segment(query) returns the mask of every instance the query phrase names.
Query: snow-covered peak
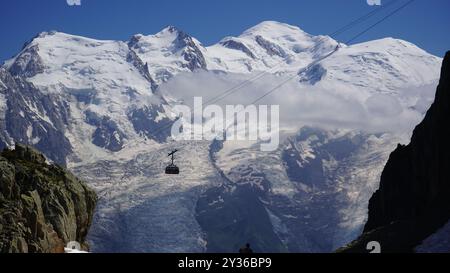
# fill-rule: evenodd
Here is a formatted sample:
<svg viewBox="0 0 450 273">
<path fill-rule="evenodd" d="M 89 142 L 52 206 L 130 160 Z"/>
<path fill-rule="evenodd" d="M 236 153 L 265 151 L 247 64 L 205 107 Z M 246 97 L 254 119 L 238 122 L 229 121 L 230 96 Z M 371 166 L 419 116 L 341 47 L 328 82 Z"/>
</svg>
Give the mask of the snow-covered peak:
<svg viewBox="0 0 450 273">
<path fill-rule="evenodd" d="M 269 38 L 280 37 L 288 35 L 297 36 L 301 35 L 308 38 L 313 36 L 309 34 L 300 29 L 299 27 L 290 25 L 288 24 L 275 21 L 264 21 L 244 31 L 239 37 L 254 36 L 261 35 Z"/>
<path fill-rule="evenodd" d="M 201 47 L 201 43 L 197 40 L 184 32 L 173 26 L 168 26 L 157 33 L 150 35 L 136 34 L 130 39 L 129 46 L 135 50 L 139 54 L 144 54 L 152 51 L 169 52 L 174 54 L 186 47 L 197 47 L 195 46 Z"/>
<path fill-rule="evenodd" d="M 70 132 L 75 135 L 67 135 L 73 145 L 90 149 L 94 146 L 103 147 L 112 151 L 118 150 L 125 145 L 125 139 L 135 137 L 139 134 L 127 116 L 144 103 L 148 108 L 154 104 L 161 105 L 157 95 L 153 93 L 155 86 L 148 72 L 148 68 L 128 46 L 127 43 L 121 41 L 99 40 L 58 32 L 42 33 L 35 38 L 13 59 L 7 63 L 6 68 L 14 75 L 25 77 L 29 81 L 41 91 L 45 93 L 50 93 L 52 97 L 63 97 L 66 105 L 70 104 L 71 114 L 76 118 L 72 120 L 81 130 Z"/>
<path fill-rule="evenodd" d="M 47 46 L 50 43 L 58 41 L 71 42 L 87 46 L 89 46 L 107 43 L 116 42 L 111 40 L 101 40 L 89 38 L 87 37 L 70 34 L 52 30 L 54 31 L 46 31 L 42 32 L 37 35 L 28 43 L 25 48 L 29 48 L 30 46 L 37 45 Z"/>
<path fill-rule="evenodd" d="M 141 50 L 145 50 L 144 45 L 150 45 L 157 48 L 164 48 L 169 49 L 174 52 L 180 48 L 173 48 L 176 44 L 179 36 L 186 37 L 191 37 L 185 33 L 174 26 L 168 26 L 155 34 L 148 35 L 138 34 L 134 35 L 130 40 L 130 46 L 135 48 L 139 48 Z"/>
<path fill-rule="evenodd" d="M 265 47 L 271 44 L 279 46 L 290 52 L 293 54 L 298 54 L 305 51 L 311 51 L 318 50 L 317 47 L 329 46 L 333 47 L 337 45 L 337 42 L 328 36 L 314 36 L 307 33 L 298 27 L 287 24 L 274 21 L 265 21 L 243 32 L 239 37 L 241 38 L 254 39 L 260 46 Z"/>
<path fill-rule="evenodd" d="M 137 59 L 130 55 L 130 51 L 125 41 L 99 40 L 58 32 L 43 32 L 37 36 L 14 58 L 5 64 L 12 74 L 19 74 L 27 77 L 38 86 L 42 86 L 49 91 L 58 91 L 62 87 L 70 89 L 79 89 L 114 92 L 112 90 L 132 90 L 141 94 L 152 94 L 152 84 L 142 67 L 138 67 Z"/>
<path fill-rule="evenodd" d="M 300 67 L 309 63 L 334 49 L 339 44 L 334 40 L 327 36 L 314 36 L 305 32 L 298 27 L 274 21 L 265 21 L 245 31 L 237 37 L 226 37 L 216 44 L 207 48 L 210 62 L 208 66 L 212 67 L 217 66 L 217 69 L 222 69 L 233 72 L 247 72 L 271 69 L 277 67 L 280 69 L 275 72 L 288 72 L 292 73 L 292 66 Z"/>
<path fill-rule="evenodd" d="M 334 86 L 337 84 L 346 84 L 376 92 L 392 93 L 406 87 L 427 85 L 436 82 L 439 76 L 439 69 L 442 59 L 430 54 L 411 43 L 403 40 L 390 38 L 376 40 L 348 46 L 344 46 L 329 57 L 323 60 L 318 64 L 313 66 L 307 71 L 302 71 L 301 75 L 301 81 L 307 81 L 314 84 L 320 81 L 324 86 Z"/>
<path fill-rule="evenodd" d="M 157 32 L 156 36 L 162 36 L 168 33 L 173 34 L 173 33 L 180 34 L 178 33 L 182 33 L 184 32 L 176 27 L 177 26 L 170 25 L 168 26 L 163 29 L 158 33 Z"/>
<path fill-rule="evenodd" d="M 404 41 L 389 38 L 350 46 L 336 47 L 337 42 L 326 36 L 312 36 L 295 27 L 275 22 L 264 22 L 236 37 L 228 37 L 206 49 L 194 38 L 175 28 L 168 27 L 153 35 L 136 34 L 128 42 L 92 39 L 56 32 L 41 33 L 4 67 L 12 73 L 21 75 L 39 88 L 17 88 L 17 92 L 0 92 L 0 136 L 15 137 L 10 141 L 25 139 L 30 143 L 40 143 L 47 151 L 64 158 L 71 152 L 68 166 L 92 184 L 102 195 L 99 213 L 93 231 L 94 242 L 98 244 L 100 238 L 121 238 L 125 229 L 132 235 L 124 246 L 133 245 L 135 251 L 166 251 L 168 240 L 183 240 L 181 251 L 201 251 L 202 232 L 192 215 L 201 193 L 214 183 L 244 185 L 268 185 L 267 192 L 296 199 L 270 208 L 270 219 L 281 238 L 295 238 L 283 230 L 298 232 L 299 246 L 304 248 L 303 231 L 326 230 L 312 235 L 333 238 L 328 244 L 334 244 L 349 234 L 328 234 L 329 229 L 323 229 L 321 222 L 328 216 L 313 206 L 325 200 L 333 216 L 346 215 L 334 224 L 341 226 L 350 225 L 352 234 L 360 221 L 361 209 L 366 207 L 368 196 L 357 193 L 377 181 L 378 170 L 384 160 L 384 152 L 395 138 L 386 137 L 344 136 L 340 131 L 322 137 L 320 131 L 308 134 L 308 139 L 293 138 L 292 144 L 282 142 L 282 149 L 271 154 L 263 153 L 253 147 L 247 148 L 225 141 L 223 150 L 211 156 L 215 149 L 209 142 L 177 142 L 183 157 L 196 159 L 181 162 L 182 182 L 160 174 L 165 162 L 160 160 L 175 143 L 166 141 L 161 128 L 166 128 L 172 118 L 170 105 L 157 100 L 159 92 L 152 94 L 152 76 L 160 83 L 175 74 L 201 68 L 239 73 L 262 71 L 272 74 L 288 73 L 295 76 L 299 70 L 315 62 L 311 69 L 300 75 L 302 85 L 293 80 L 266 99 L 268 103 L 282 105 L 281 121 L 288 118 L 296 126 L 321 124 L 354 128 L 372 128 L 358 123 L 374 120 L 373 125 L 391 119 L 401 122 L 415 120 L 415 113 L 394 114 L 415 105 L 429 105 L 423 90 L 410 92 L 409 85 L 417 87 L 439 77 L 440 59 Z M 203 73 L 194 73 L 188 76 L 200 81 L 189 86 L 182 84 L 166 85 L 186 97 L 193 95 L 199 87 L 230 87 L 248 80 L 233 97 L 253 99 L 275 87 L 287 77 L 262 74 L 258 79 L 250 75 L 224 75 L 218 72 L 219 78 L 203 77 Z M 311 187 L 299 173 L 318 173 L 319 187 Z M 168 207 L 177 212 L 176 218 L 181 220 L 180 225 L 165 225 L 173 216 L 166 213 Z M 162 226 L 167 232 L 152 245 L 146 244 Z M 350 181 L 347 187 L 329 187 L 329 181 Z M 393 93 L 393 98 L 373 96 L 372 91 Z M 11 116 L 14 126 L 4 127 L 5 113 Z M 118 229 L 103 228 L 120 217 Z M 156 226 L 141 225 L 149 219 L 158 219 Z M 308 224 L 315 213 L 319 216 L 317 224 Z M 392 125 L 383 125 L 372 127 L 389 129 Z M 350 150 L 351 154 L 343 156 L 341 150 Z M 259 200 L 269 204 L 278 199 Z M 310 84 L 318 84 L 325 88 L 312 88 Z M 56 146 L 64 152 L 47 149 Z M 56 93 L 41 95 L 41 90 Z M 337 188 L 343 193 L 335 198 Z M 130 245 L 130 240 L 144 243 Z M 173 101 L 184 98 L 174 95 Z M 408 91 L 395 94 L 401 88 Z M 158 198 L 170 194 L 173 198 Z M 186 209 L 186 199 L 192 206 Z M 300 203 L 294 208 L 291 201 Z M 0 69 L 0 76 L 6 71 Z"/>
<path fill-rule="evenodd" d="M 298 27 L 274 21 L 265 21 L 246 30 L 237 37 L 225 37 L 216 44 L 205 47 L 196 39 L 174 26 L 168 26 L 157 33 L 150 35 L 136 34 L 127 42 L 97 40 L 53 31 L 40 33 L 17 56 L 6 63 L 6 67 L 14 74 L 19 74 L 31 78 L 38 84 L 40 76 L 54 72 L 59 76 L 49 78 L 51 83 L 62 83 L 66 86 L 87 88 L 91 84 L 93 79 L 104 82 L 103 87 L 110 89 L 115 84 L 111 80 L 116 72 L 127 70 L 130 63 L 138 71 L 140 76 L 150 83 L 152 90 L 158 84 L 162 84 L 178 73 L 189 72 L 199 69 L 214 70 L 235 73 L 250 73 L 256 71 L 267 71 L 278 74 L 300 74 L 300 81 L 315 84 L 325 78 L 358 86 L 375 86 L 376 90 L 392 90 L 408 83 L 408 78 L 412 85 L 428 83 L 436 79 L 435 67 L 439 67 L 440 59 L 427 53 L 411 43 L 391 38 L 387 38 L 349 46 L 341 45 L 340 49 L 307 71 L 302 71 L 311 64 L 337 49 L 339 43 L 328 36 L 315 36 L 307 33 Z M 142 79 L 130 81 L 123 79 L 126 86 L 133 86 Z M 372 83 L 366 83 L 367 76 L 377 80 Z M 431 72 L 420 72 L 421 68 Z"/>
<path fill-rule="evenodd" d="M 184 32 L 173 26 L 169 26 L 154 35 L 145 35 L 139 34 L 132 37 L 128 45 L 142 60 L 148 64 L 150 74 L 155 78 L 158 83 L 165 82 L 175 74 L 182 72 L 192 71 L 198 69 L 206 69 L 207 65 L 204 55 L 205 49 L 198 40 L 192 37 Z"/>
<path fill-rule="evenodd" d="M 416 45 L 410 42 L 404 40 L 391 37 L 387 37 L 379 39 L 352 45 L 351 48 L 358 49 L 365 49 L 363 48 L 374 50 L 381 52 L 389 52 L 393 53 L 396 52 L 402 54 L 412 54 L 419 55 L 432 56 L 431 54 L 420 48 Z"/>
</svg>

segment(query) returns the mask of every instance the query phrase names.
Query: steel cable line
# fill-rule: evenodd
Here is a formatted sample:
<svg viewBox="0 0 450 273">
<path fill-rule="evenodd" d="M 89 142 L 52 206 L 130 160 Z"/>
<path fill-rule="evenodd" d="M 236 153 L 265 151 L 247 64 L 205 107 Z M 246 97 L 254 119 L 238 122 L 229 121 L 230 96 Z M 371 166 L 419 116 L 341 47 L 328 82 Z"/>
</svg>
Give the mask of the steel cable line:
<svg viewBox="0 0 450 273">
<path fill-rule="evenodd" d="M 296 74 L 290 77 L 286 80 L 276 86 L 252 102 L 251 104 L 254 104 L 275 91 L 304 71 L 306 71 L 324 59 L 334 54 L 337 50 L 334 50 L 334 51 L 330 53 L 318 60 L 313 62 L 305 68 L 300 70 L 299 73 Z M 378 21 L 374 24 L 370 26 L 363 31 L 359 33 L 349 40 L 348 40 L 347 44 L 354 40 L 358 38 L 373 28 L 389 18 L 408 6 L 409 5 L 415 1 L 416 0 L 411 0 L 406 3 L 387 15 Z"/>
<path fill-rule="evenodd" d="M 364 34 L 370 30 L 386 20 L 400 11 L 405 8 L 409 5 L 415 1 L 416 0 L 410 0 L 384 17 L 380 20 L 370 26 L 350 39 L 346 42 L 347 44 L 350 43 Z"/>
<path fill-rule="evenodd" d="M 268 70 L 260 72 L 255 76 L 249 79 L 244 81 L 236 86 L 222 92 L 218 95 L 202 103 L 202 105 L 210 103 L 214 103 L 223 99 L 234 92 L 258 79 L 259 79 L 270 71 L 277 67 L 285 61 L 283 60 L 274 65 L 273 67 Z M 388 7 L 399 0 L 392 0 L 384 5 L 350 22 L 344 26 L 339 29 L 328 35 L 329 37 L 333 36 L 338 35 L 352 28 L 358 24 L 365 21 Z M 325 40 L 327 38 L 326 36 L 320 38 L 314 46 L 308 49 L 314 49 L 320 45 L 321 40 Z"/>
<path fill-rule="evenodd" d="M 338 35 L 352 28 L 358 24 L 370 18 L 375 15 L 379 12 L 393 4 L 399 0 L 393 0 L 375 10 L 365 15 L 364 15 L 349 23 L 345 26 L 330 34 L 328 36 Z M 269 71 L 264 71 L 254 77 L 245 81 L 237 86 L 230 89 L 212 99 L 208 100 L 202 104 L 202 106 L 210 102 L 214 103 L 223 99 L 227 96 L 235 92 L 242 87 L 249 84 L 255 80 L 260 78 Z M 395 10 L 391 13 L 384 17 L 379 21 L 346 42 L 347 44 L 364 34 L 368 31 L 384 21 L 410 4 L 416 0 L 411 0 L 405 4 Z M 314 61 L 305 68 L 301 70 L 307 70 L 313 65 L 328 57 L 333 54 L 336 50 L 330 54 L 326 55 L 326 56 Z M 271 89 L 268 93 L 277 89 L 284 85 L 284 84 L 290 80 L 287 80 L 276 86 L 276 88 Z M 271 68 L 271 70 L 285 61 L 281 61 Z M 256 102 L 267 96 L 269 94 L 265 94 L 260 98 L 257 99 Z M 300 72 L 290 78 L 290 79 L 295 78 Z M 318 47 L 320 44 L 316 44 L 313 48 Z M 321 37 L 319 41 L 326 38 L 327 37 Z"/>
<path fill-rule="evenodd" d="M 383 5 L 367 14 L 364 15 L 352 21 L 345 26 L 330 34 L 329 35 L 329 36 L 333 36 L 338 35 L 353 27 L 353 26 L 358 24 L 372 17 L 381 11 L 387 8 L 396 2 L 398 2 L 398 0 L 392 0 L 386 4 Z"/>
<path fill-rule="evenodd" d="M 201 104 L 202 108 L 206 103 L 214 103 L 219 101 L 223 99 L 229 95 L 236 92 L 241 88 L 248 85 L 256 80 L 261 78 L 279 65 L 285 61 L 283 60 L 276 64 L 271 68 L 267 71 L 263 71 L 259 73 L 255 76 L 233 87 L 222 92 L 218 95 Z M 368 13 L 340 28 L 331 34 L 340 34 L 352 28 L 358 24 L 372 17 L 372 16 L 390 6 L 399 0 L 392 0 L 385 5 L 380 7 L 375 10 Z M 352 38 L 345 43 L 347 44 L 366 33 L 368 31 L 389 18 L 397 13 L 416 0 L 410 0 L 405 4 L 395 10 Z M 296 76 L 302 72 L 298 72 L 274 87 L 264 94 L 256 99 L 250 104 L 254 104 L 259 101 L 266 97 L 277 90 L 296 77 Z M 336 52 L 338 48 L 319 59 L 314 61 L 299 71 L 306 71 L 314 65 L 327 58 Z M 172 120 L 165 125 L 163 125 L 152 133 L 154 135 L 158 135 L 162 130 L 166 129 L 172 125 Z M 326 39 L 329 36 L 324 36 L 326 37 L 321 37 L 318 41 Z M 318 47 L 318 43 L 316 45 L 310 48 L 311 49 Z"/>
</svg>

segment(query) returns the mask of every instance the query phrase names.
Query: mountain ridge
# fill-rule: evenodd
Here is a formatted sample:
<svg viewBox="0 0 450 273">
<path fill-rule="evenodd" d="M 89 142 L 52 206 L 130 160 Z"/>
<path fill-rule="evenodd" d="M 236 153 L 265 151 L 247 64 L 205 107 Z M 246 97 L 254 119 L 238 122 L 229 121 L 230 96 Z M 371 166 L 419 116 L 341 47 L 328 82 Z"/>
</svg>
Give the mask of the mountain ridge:
<svg viewBox="0 0 450 273">
<path fill-rule="evenodd" d="M 416 247 L 424 240 L 448 222 L 450 218 L 450 206 L 448 202 L 450 191 L 448 169 L 450 162 L 450 146 L 447 138 L 449 134 L 448 119 L 450 112 L 450 52 L 446 53 L 441 70 L 441 77 L 437 88 L 435 101 L 427 112 L 422 122 L 414 129 L 411 141 L 408 145 L 399 145 L 391 154 L 382 173 L 379 188 L 373 195 L 369 202 L 369 216 L 364 228 L 364 233 L 356 240 L 339 251 L 348 252 L 364 252 L 368 241 L 378 241 L 381 245 L 383 252 L 414 252 Z M 426 247 L 419 250 L 426 251 Z"/>
<path fill-rule="evenodd" d="M 296 65 L 288 69 L 281 67 L 280 71 L 293 73 L 315 59 L 332 51 L 339 43 L 330 37 L 321 35 L 315 36 L 307 33 L 295 26 L 273 21 L 264 21 L 244 31 L 237 37 L 230 36 L 225 37 L 214 44 L 207 46 L 202 45 L 198 40 L 181 30 L 173 26 L 166 27 L 157 33 L 149 35 L 135 34 L 127 41 L 99 40 L 76 35 L 72 35 L 56 31 L 42 32 L 27 44 L 24 49 L 30 49 L 37 40 L 54 35 L 66 35 L 71 40 L 85 40 L 89 43 L 126 43 L 131 48 L 147 67 L 151 76 L 159 85 L 182 71 L 192 71 L 196 69 L 219 70 L 227 72 L 244 73 L 269 70 L 284 63 L 283 66 Z M 418 47 L 401 39 L 386 38 L 348 46 L 340 43 L 342 48 L 353 47 L 359 45 L 371 48 L 378 47 L 381 41 L 385 44 L 393 43 L 406 44 L 413 48 Z M 4 67 L 11 68 L 14 64 L 15 58 L 5 61 Z M 423 51 L 422 55 L 429 54 Z"/>
<path fill-rule="evenodd" d="M 239 210 L 239 206 L 248 198 L 266 220 L 252 227 L 260 237 L 269 236 L 280 245 L 277 250 L 327 252 L 353 239 L 360 230 L 364 221 L 366 206 L 388 154 L 401 137 L 397 133 L 410 134 L 390 125 L 390 120 L 417 120 L 428 106 L 430 94 L 421 90 L 412 92 L 409 87 L 433 86 L 438 77 L 438 58 L 407 44 L 389 39 L 373 43 L 345 46 L 323 37 L 306 34 L 297 28 L 267 21 L 242 36 L 225 38 L 215 45 L 205 47 L 194 38 L 169 26 L 158 37 L 134 36 L 128 41 L 98 40 L 54 32 L 39 35 L 0 70 L 0 132 L 1 145 L 11 147 L 16 140 L 40 148 L 52 160 L 64 164 L 98 192 L 100 199 L 89 238 L 95 251 L 115 252 L 120 251 L 183 251 L 194 252 L 235 249 L 247 233 L 249 225 L 233 223 L 233 216 L 237 214 L 244 224 L 247 213 Z M 264 104 L 278 104 L 293 111 L 282 112 L 283 119 L 289 116 L 292 127 L 286 132 L 282 129 L 279 148 L 272 153 L 260 152 L 256 143 L 225 141 L 215 157 L 207 157 L 212 150 L 210 141 L 171 141 L 169 127 L 176 118 L 172 107 L 205 87 L 207 94 L 236 87 L 236 83 L 246 83 L 236 95 L 228 97 L 231 104 L 242 104 L 244 97 L 251 98 L 289 77 L 293 80 L 275 95 L 266 97 Z M 181 171 L 178 177 L 163 175 L 167 151 L 176 148 L 180 151 L 176 160 Z M 214 231 L 232 225 L 243 237 L 232 240 L 221 240 Z M 219 209 L 224 199 L 232 201 L 223 211 L 232 217 L 215 217 L 214 210 Z M 269 244 L 255 238 L 255 249 L 271 251 Z M 330 120 L 344 128 L 326 127 Z M 165 89 L 177 90 L 181 95 L 166 93 Z M 372 121 L 383 125 L 371 130 Z M 207 247 L 208 239 L 217 246 Z M 256 80 L 250 80 L 257 75 L 263 75 Z M 308 129 L 309 124 L 319 128 Z M 299 69 L 305 72 L 298 76 Z"/>
</svg>

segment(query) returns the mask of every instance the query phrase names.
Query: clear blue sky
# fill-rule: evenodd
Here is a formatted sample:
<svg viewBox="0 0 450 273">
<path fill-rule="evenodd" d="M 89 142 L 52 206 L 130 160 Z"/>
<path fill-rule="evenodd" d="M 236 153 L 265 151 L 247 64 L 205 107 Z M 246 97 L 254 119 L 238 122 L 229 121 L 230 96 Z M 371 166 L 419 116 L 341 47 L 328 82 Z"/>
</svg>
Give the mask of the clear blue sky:
<svg viewBox="0 0 450 273">
<path fill-rule="evenodd" d="M 365 0 L 208 0 L 158 0 L 81 0 L 81 6 L 69 6 L 65 0 L 0 0 L 0 62 L 17 53 L 21 48 L 24 42 L 29 40 L 39 32 L 53 30 L 100 39 L 128 40 L 130 36 L 137 33 L 152 34 L 169 25 L 174 25 L 200 40 L 203 44 L 208 45 L 216 42 L 228 35 L 237 35 L 246 29 L 264 20 L 274 20 L 295 25 L 312 34 L 329 34 L 350 21 L 373 10 L 376 6 L 369 6 Z M 450 47 L 450 0 L 416 0 L 413 4 L 367 33 L 355 42 L 359 42 L 388 36 L 404 39 L 414 43 L 431 53 L 442 57 Z M 334 37 L 343 42 L 364 28 L 369 22 L 345 35 Z M 381 0 L 384 5 L 392 0 Z M 398 0 L 400 5 L 408 0 Z"/>
</svg>

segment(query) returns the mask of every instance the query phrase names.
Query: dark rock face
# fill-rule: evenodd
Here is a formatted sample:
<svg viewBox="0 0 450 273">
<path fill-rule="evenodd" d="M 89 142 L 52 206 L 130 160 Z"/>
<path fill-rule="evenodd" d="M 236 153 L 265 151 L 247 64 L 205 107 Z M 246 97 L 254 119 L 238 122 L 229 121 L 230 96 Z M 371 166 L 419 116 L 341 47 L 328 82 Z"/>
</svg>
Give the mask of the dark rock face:
<svg viewBox="0 0 450 273">
<path fill-rule="evenodd" d="M 92 137 L 92 143 L 99 147 L 107 149 L 114 152 L 120 151 L 123 147 L 124 141 L 126 138 L 125 134 L 121 131 L 116 123 L 110 118 L 106 116 L 99 116 L 95 113 L 91 111 L 86 111 L 85 114 L 87 123 L 97 127 Z"/>
<path fill-rule="evenodd" d="M 63 135 L 69 119 L 69 107 L 67 103 L 50 94 L 44 94 L 32 84 L 28 82 L 19 76 L 12 76 L 9 72 L 4 69 L 0 68 L 0 80 L 4 86 L 0 88 L 0 93 L 6 101 L 6 109 L 4 115 L 4 119 L 0 118 L 0 148 L 2 148 L 13 145 L 15 141 L 31 145 L 40 150 L 44 151 L 47 157 L 59 164 L 66 165 L 66 156 L 72 152 L 72 148 L 68 139 Z"/>
<path fill-rule="evenodd" d="M 154 91 L 157 89 L 157 85 L 155 81 L 152 78 L 149 72 L 148 64 L 146 63 L 144 64 L 143 62 L 134 51 L 133 51 L 130 46 L 130 50 L 127 56 L 127 62 L 131 63 L 140 73 L 146 80 L 150 82 L 152 91 Z M 131 40 L 129 44 L 129 45 L 132 44 Z"/>
<path fill-rule="evenodd" d="M 197 69 L 202 69 L 206 70 L 207 68 L 206 62 L 203 55 L 194 43 L 193 47 L 192 45 L 183 50 L 182 56 L 187 63 L 187 64 L 182 65 L 192 71 L 196 70 Z"/>
<path fill-rule="evenodd" d="M 152 139 L 158 142 L 164 142 L 171 134 L 171 125 L 175 122 L 165 116 L 161 119 L 157 119 L 158 115 L 162 115 L 166 112 L 161 105 L 153 105 L 151 106 L 145 106 L 142 108 L 135 109 L 129 112 L 128 117 L 131 122 L 132 122 L 134 129 L 137 133 L 142 134 L 148 138 Z"/>
<path fill-rule="evenodd" d="M 206 70 L 207 66 L 206 61 L 201 51 L 197 46 L 192 37 L 184 32 L 179 30 L 172 26 L 168 28 L 170 32 L 176 32 L 178 35 L 174 42 L 174 47 L 177 49 L 182 49 L 182 55 L 184 59 L 187 63 L 182 65 L 192 71 L 198 69 L 202 69 Z"/>
<path fill-rule="evenodd" d="M 414 247 L 448 221 L 450 217 L 450 143 L 449 139 L 450 131 L 449 121 L 450 113 L 450 52 L 447 52 L 442 66 L 441 77 L 437 91 L 435 101 L 427 113 L 424 119 L 415 129 L 410 144 L 404 146 L 400 144 L 390 157 L 381 176 L 380 187 L 374 194 L 370 200 L 369 207 L 369 217 L 364 229 L 364 234 L 356 241 L 351 244 L 345 251 L 363 251 L 368 240 L 378 240 L 385 252 L 407 252 L 414 251 Z"/>
<path fill-rule="evenodd" d="M 15 150 L 4 150 L 0 155 L 0 252 L 5 253 L 48 252 L 63 252 L 66 244 L 71 241 L 78 241 L 86 251 L 88 247 L 85 239 L 92 220 L 93 214 L 97 199 L 96 194 L 81 181 L 64 169 L 56 165 L 48 165 L 44 156 L 32 148 L 16 144 Z"/>
<path fill-rule="evenodd" d="M 256 42 L 262 47 L 263 47 L 270 56 L 274 56 L 275 55 L 283 58 L 287 57 L 287 55 L 285 51 L 279 46 L 263 38 L 262 36 L 258 35 L 256 37 Z"/>
<path fill-rule="evenodd" d="M 25 48 L 15 60 L 13 64 L 10 66 L 9 71 L 12 74 L 16 76 L 32 77 L 44 71 L 44 66 L 42 61 L 38 53 L 39 49 L 38 45 L 34 45 L 27 48 Z"/>
<path fill-rule="evenodd" d="M 249 48 L 241 42 L 230 39 L 231 40 L 228 40 L 221 42 L 221 45 L 231 49 L 239 50 L 245 53 L 245 54 L 253 59 L 255 59 L 256 58 Z"/>
<path fill-rule="evenodd" d="M 310 67 L 310 68 L 303 71 L 302 71 L 298 74 L 300 78 L 300 82 L 304 82 L 309 83 L 312 85 L 314 85 L 325 77 L 328 71 L 319 64 L 317 64 Z"/>
<path fill-rule="evenodd" d="M 135 34 L 137 35 L 133 35 L 128 42 L 128 44 L 127 42 L 129 48 L 136 48 L 142 36 L 143 35 L 139 35 Z"/>
</svg>

